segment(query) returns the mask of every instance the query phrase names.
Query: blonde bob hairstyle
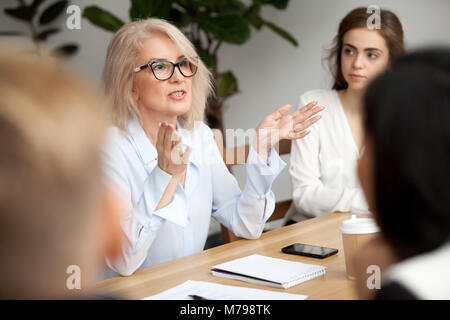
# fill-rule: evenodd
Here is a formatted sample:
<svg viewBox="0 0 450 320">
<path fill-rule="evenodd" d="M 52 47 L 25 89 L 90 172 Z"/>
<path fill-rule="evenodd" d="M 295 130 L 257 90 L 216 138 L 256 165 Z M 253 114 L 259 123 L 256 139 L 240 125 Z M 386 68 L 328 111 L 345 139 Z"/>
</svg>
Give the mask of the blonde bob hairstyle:
<svg viewBox="0 0 450 320">
<path fill-rule="evenodd" d="M 127 124 L 135 115 L 141 121 L 138 107 L 132 97 L 132 90 L 135 78 L 134 70 L 138 65 L 138 58 L 143 42 L 154 34 L 162 33 L 168 36 L 180 49 L 186 58 L 198 66 L 197 72 L 193 78 L 192 91 L 192 104 L 188 111 L 178 118 L 184 129 L 193 130 L 194 124 L 203 120 L 205 107 L 208 97 L 212 91 L 211 73 L 200 59 L 195 59 L 198 55 L 193 45 L 185 35 L 176 27 L 165 20 L 154 18 L 144 19 L 125 24 L 115 34 L 108 47 L 103 76 L 106 94 L 110 100 L 111 112 L 110 116 L 114 125 L 126 131 Z"/>
</svg>

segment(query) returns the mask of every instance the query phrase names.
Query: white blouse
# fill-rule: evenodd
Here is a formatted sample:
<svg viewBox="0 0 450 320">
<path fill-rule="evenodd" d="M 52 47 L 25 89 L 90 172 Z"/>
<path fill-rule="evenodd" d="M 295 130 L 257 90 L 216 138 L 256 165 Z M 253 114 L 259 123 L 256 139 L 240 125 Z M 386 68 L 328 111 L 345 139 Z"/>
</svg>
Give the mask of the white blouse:
<svg viewBox="0 0 450 320">
<path fill-rule="evenodd" d="M 159 168 L 157 164 L 158 155 L 155 148 L 148 139 L 138 120 L 134 119 L 128 125 L 128 134 L 112 126 L 108 132 L 108 143 L 104 151 L 104 169 L 107 183 L 114 187 L 121 196 L 125 206 L 125 214 L 121 222 L 125 237 L 120 256 L 114 260 L 107 259 L 107 265 L 117 273 L 110 273 L 102 276 L 130 275 L 138 269 L 202 251 L 207 239 L 211 216 L 240 237 L 254 239 L 259 237 L 263 230 L 264 224 L 273 212 L 275 204 L 275 198 L 271 188 L 272 183 L 285 164 L 274 149 L 269 151 L 268 163 L 264 162 L 251 146 L 246 165 L 247 177 L 244 190 L 241 191 L 235 178 L 229 171 L 216 144 L 211 129 L 203 123 L 194 131 L 182 130 L 178 124 L 177 130 L 181 135 L 184 148 L 190 146 L 192 151 L 187 169 L 184 189 L 179 183 L 170 202 L 166 207 L 155 210 L 172 176 Z"/>
<path fill-rule="evenodd" d="M 318 101 L 318 104 L 326 108 L 322 112 L 322 119 L 313 125 L 310 130 L 310 134 L 304 138 L 292 142 L 290 170 L 293 187 L 293 201 L 295 212 L 291 219 L 298 221 L 307 218 L 317 216 L 336 211 L 368 212 L 368 207 L 357 176 L 357 163 L 360 155 L 338 95 L 336 90 L 314 90 L 305 93 L 300 98 L 299 106 L 303 106 L 312 101 Z"/>
<path fill-rule="evenodd" d="M 450 300 L 450 274 L 449 270 L 450 260 L 450 241 L 431 251 L 420 254 L 402 261 L 388 268 L 383 279 L 382 288 L 392 282 L 398 283 L 407 289 L 419 299 L 424 300 Z"/>
</svg>

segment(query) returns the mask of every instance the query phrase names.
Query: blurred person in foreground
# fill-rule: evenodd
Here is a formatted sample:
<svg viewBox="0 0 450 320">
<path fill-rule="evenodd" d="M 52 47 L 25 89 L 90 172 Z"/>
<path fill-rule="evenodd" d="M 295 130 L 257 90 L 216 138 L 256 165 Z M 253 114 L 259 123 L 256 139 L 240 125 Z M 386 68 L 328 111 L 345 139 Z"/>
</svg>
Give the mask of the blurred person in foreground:
<svg viewBox="0 0 450 320">
<path fill-rule="evenodd" d="M 433 48 L 410 53 L 394 61 L 392 68 L 376 79 L 369 87 L 364 100 L 365 126 L 367 147 L 359 163 L 358 172 L 362 187 L 370 206 L 375 212 L 375 218 L 381 229 L 381 236 L 361 249 L 355 261 L 358 270 L 357 289 L 361 298 L 389 299 L 450 299 L 450 145 L 450 48 Z M 370 265 L 381 268 L 381 290 L 370 290 L 376 279 L 366 272 Z"/>
<path fill-rule="evenodd" d="M 18 47 L 14 49 L 2 49 L 0 53 L 0 277 L 0 299 L 10 299 L 95 298 L 90 290 L 100 268 L 105 254 L 115 255 L 120 244 L 120 208 L 113 194 L 104 187 L 101 181 L 100 156 L 100 147 L 103 141 L 106 124 L 101 111 L 105 101 L 80 78 L 51 58 L 22 53 Z M 2 44 L 2 48 L 8 47 L 9 43 Z M 78 279 L 69 277 L 80 275 Z"/>
</svg>

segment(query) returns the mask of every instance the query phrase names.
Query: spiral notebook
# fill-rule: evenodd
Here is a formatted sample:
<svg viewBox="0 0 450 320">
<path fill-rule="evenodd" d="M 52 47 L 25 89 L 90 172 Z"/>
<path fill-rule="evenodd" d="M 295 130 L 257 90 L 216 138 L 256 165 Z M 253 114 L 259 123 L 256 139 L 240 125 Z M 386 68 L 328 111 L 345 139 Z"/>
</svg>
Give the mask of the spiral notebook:
<svg viewBox="0 0 450 320">
<path fill-rule="evenodd" d="M 222 264 L 216 265 L 211 268 L 211 273 L 215 276 L 239 280 L 257 284 L 286 289 L 314 278 L 324 275 L 326 271 L 326 267 L 318 265 L 301 263 L 254 254 L 249 256 L 233 260 Z"/>
</svg>

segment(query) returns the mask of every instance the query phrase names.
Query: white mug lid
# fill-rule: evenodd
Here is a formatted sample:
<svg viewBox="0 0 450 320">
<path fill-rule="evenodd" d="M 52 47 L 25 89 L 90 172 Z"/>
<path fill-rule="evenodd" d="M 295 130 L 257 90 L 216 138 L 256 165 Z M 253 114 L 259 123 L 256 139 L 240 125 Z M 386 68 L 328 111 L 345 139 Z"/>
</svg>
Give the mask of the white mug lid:
<svg viewBox="0 0 450 320">
<path fill-rule="evenodd" d="M 352 215 L 352 219 L 344 220 L 340 228 L 340 231 L 345 234 L 356 234 L 375 233 L 380 231 L 380 230 L 374 219 L 366 218 L 356 218 L 356 215 Z"/>
</svg>

